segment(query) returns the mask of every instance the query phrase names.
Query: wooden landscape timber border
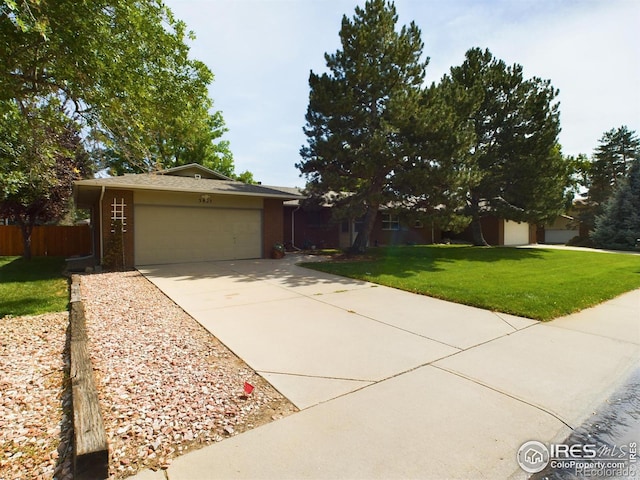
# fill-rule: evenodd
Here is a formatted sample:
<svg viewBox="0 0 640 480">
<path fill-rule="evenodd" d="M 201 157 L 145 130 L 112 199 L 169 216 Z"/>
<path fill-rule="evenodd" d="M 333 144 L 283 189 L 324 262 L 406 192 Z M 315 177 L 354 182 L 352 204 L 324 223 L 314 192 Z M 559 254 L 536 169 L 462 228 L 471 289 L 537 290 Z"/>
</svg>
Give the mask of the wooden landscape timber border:
<svg viewBox="0 0 640 480">
<path fill-rule="evenodd" d="M 73 459 L 74 479 L 79 480 L 90 479 L 95 480 L 108 478 L 109 458 L 108 444 L 93 374 L 93 370 L 89 353 L 84 308 L 80 294 L 79 275 L 72 275 L 70 306 L 70 376 L 72 388 L 74 439 Z"/>
</svg>

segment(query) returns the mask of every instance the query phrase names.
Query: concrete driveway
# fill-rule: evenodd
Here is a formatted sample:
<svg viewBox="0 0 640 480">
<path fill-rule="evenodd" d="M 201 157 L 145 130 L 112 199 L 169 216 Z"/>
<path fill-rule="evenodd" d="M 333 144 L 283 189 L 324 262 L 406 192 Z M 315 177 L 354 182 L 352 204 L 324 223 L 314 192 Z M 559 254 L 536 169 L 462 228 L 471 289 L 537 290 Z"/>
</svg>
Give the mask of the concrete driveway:
<svg viewBox="0 0 640 480">
<path fill-rule="evenodd" d="M 295 262 L 315 259 L 290 254 L 282 260 L 252 260 L 156 266 L 141 269 L 142 273 L 301 409 L 299 413 L 178 458 L 166 473 L 171 480 L 217 478 L 486 478 L 527 477 L 515 461 L 518 449 L 526 440 L 559 441 L 584 420 L 638 364 L 640 348 L 640 289 L 591 310 L 543 324 L 527 319 L 446 302 L 368 283 L 338 277 L 295 266 Z"/>
</svg>

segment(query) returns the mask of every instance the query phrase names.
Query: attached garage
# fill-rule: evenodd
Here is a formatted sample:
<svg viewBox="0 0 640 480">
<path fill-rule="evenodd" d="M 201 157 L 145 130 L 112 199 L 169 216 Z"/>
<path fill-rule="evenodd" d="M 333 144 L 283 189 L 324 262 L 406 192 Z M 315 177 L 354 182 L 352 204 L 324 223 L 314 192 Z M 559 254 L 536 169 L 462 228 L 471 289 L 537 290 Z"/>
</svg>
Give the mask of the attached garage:
<svg viewBox="0 0 640 480">
<path fill-rule="evenodd" d="M 260 210 L 225 209 L 209 208 L 135 205 L 135 239 L 136 265 L 256 258 L 262 257 L 262 216 Z"/>
<path fill-rule="evenodd" d="M 91 208 L 94 254 L 98 263 L 103 264 L 113 261 L 124 267 L 158 264 L 260 258 L 269 255 L 273 244 L 284 241 L 282 203 L 286 200 L 300 199 L 300 195 L 274 187 L 246 184 L 226 177 L 199 165 L 193 164 L 157 172 L 75 181 L 74 198 L 79 208 Z"/>
</svg>

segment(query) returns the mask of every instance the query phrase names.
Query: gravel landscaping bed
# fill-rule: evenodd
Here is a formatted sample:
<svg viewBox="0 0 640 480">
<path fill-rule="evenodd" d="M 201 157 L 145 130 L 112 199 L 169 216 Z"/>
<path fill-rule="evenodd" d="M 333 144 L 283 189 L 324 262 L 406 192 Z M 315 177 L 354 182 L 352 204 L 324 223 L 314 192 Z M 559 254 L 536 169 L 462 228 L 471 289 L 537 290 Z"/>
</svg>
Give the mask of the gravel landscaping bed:
<svg viewBox="0 0 640 480">
<path fill-rule="evenodd" d="M 294 412 L 295 407 L 138 272 L 120 272 L 81 276 L 81 293 L 85 308 L 90 351 L 110 449 L 110 473 L 113 478 L 124 478 L 143 468 L 166 468 L 174 457 L 209 443 L 215 442 Z M 245 392 L 245 382 L 256 388 L 249 394 Z"/>
<path fill-rule="evenodd" d="M 33 479 L 71 479 L 71 393 L 68 377 L 68 351 L 66 344 L 68 321 L 68 312 L 63 312 L 29 317 L 0 317 L 0 480 Z"/>
<path fill-rule="evenodd" d="M 110 452 L 110 479 L 125 478 L 144 468 L 165 469 L 176 456 L 295 412 L 296 408 L 269 384 L 137 272 L 120 272 L 81 276 L 81 293 L 85 308 L 89 346 Z M 6 317 L 0 319 L 0 480 L 35 479 L 71 480 L 71 443 L 72 433 L 71 391 L 69 379 L 68 312 L 29 317 Z M 254 387 L 250 395 L 245 392 L 245 382 Z"/>
</svg>

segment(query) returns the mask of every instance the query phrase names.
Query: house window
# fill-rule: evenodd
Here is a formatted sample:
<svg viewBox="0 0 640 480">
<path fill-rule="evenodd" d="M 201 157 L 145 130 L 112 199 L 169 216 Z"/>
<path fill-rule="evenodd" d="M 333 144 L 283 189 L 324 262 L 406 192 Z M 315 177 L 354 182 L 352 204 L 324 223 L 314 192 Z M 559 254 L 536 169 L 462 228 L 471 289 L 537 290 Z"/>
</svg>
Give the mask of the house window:
<svg viewBox="0 0 640 480">
<path fill-rule="evenodd" d="M 123 197 L 118 202 L 118 199 L 114 198 L 111 205 L 111 222 L 113 226 L 117 222 L 121 223 L 122 233 L 126 232 L 126 214 L 125 209 L 126 205 Z M 115 231 L 112 227 L 112 233 L 115 233 Z"/>
<path fill-rule="evenodd" d="M 418 220 L 417 219 L 414 223 L 414 228 L 418 229 L 423 228 L 424 228 L 422 221 Z"/>
<path fill-rule="evenodd" d="M 398 215 L 387 214 L 382 214 L 382 230 L 400 230 L 400 224 Z"/>
</svg>

